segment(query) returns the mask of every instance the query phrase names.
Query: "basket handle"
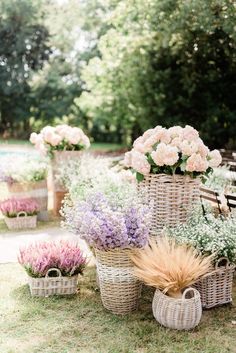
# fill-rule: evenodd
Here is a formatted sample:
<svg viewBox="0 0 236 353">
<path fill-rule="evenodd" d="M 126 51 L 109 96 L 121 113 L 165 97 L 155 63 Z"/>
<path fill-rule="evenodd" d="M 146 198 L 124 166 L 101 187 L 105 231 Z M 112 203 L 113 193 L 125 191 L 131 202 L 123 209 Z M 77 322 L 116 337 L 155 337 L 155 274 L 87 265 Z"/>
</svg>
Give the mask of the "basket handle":
<svg viewBox="0 0 236 353">
<path fill-rule="evenodd" d="M 24 211 L 19 212 L 17 214 L 17 218 L 18 218 L 22 215 L 25 217 L 27 217 L 27 213 Z"/>
<path fill-rule="evenodd" d="M 192 292 L 194 294 L 194 298 L 198 292 L 195 288 L 191 287 L 190 287 L 186 289 L 185 289 L 182 295 L 182 299 L 186 299 L 186 294 L 190 292 Z"/>
<path fill-rule="evenodd" d="M 59 275 L 56 277 L 62 277 L 61 271 L 57 268 L 50 268 L 47 272 L 45 276 L 47 278 L 48 278 L 50 273 L 54 271 L 55 272 Z"/>
<path fill-rule="evenodd" d="M 222 257 L 218 259 L 215 265 L 215 269 L 217 270 L 220 266 L 219 266 L 221 262 L 225 261 L 226 263 L 225 268 L 229 268 L 230 264 L 229 260 L 225 257 Z"/>
</svg>

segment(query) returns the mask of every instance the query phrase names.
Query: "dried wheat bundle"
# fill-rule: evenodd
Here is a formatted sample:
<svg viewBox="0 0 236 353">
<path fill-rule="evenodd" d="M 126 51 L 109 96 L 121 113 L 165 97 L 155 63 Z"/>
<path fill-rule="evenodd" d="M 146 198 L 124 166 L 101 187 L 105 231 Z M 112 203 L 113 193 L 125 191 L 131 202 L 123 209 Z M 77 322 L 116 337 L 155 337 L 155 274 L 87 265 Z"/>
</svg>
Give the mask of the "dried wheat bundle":
<svg viewBox="0 0 236 353">
<path fill-rule="evenodd" d="M 149 242 L 149 244 L 145 249 L 137 250 L 131 257 L 135 265 L 135 275 L 148 285 L 158 288 L 172 297 L 181 297 L 182 295 L 181 291 L 192 284 L 203 275 L 210 271 L 212 267 L 212 256 L 204 257 L 199 254 L 194 248 L 184 244 L 177 244 L 175 240 L 164 237 L 157 242 L 153 240 Z"/>
</svg>

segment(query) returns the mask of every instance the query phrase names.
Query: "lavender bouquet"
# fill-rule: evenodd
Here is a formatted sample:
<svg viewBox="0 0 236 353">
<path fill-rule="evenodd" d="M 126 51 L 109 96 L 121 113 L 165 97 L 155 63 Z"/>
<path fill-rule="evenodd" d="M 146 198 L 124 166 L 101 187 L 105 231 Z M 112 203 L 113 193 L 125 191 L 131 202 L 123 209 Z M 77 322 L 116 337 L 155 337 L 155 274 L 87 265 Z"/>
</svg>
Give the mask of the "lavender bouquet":
<svg viewBox="0 0 236 353">
<path fill-rule="evenodd" d="M 70 228 L 74 233 L 79 234 L 81 238 L 85 239 L 90 246 L 97 248 L 101 250 L 106 250 L 118 248 L 132 248 L 136 247 L 140 248 L 146 245 L 148 237 L 150 220 L 150 215 L 148 207 L 141 204 L 137 197 L 126 195 L 126 199 L 122 201 L 121 197 L 117 198 L 115 191 L 108 196 L 100 192 L 95 192 L 90 194 L 83 200 L 78 200 L 74 202 L 73 207 L 65 206 L 63 212 L 65 219 L 63 223 L 64 227 Z"/>
</svg>

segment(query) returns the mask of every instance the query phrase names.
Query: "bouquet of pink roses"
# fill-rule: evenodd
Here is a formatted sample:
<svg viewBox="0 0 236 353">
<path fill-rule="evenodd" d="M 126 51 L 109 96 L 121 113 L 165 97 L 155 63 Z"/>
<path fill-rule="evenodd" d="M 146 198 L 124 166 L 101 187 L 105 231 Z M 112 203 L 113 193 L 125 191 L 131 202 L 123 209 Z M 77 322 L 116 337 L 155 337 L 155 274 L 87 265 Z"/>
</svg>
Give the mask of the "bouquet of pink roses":
<svg viewBox="0 0 236 353">
<path fill-rule="evenodd" d="M 173 174 L 188 175 L 193 178 L 202 175 L 207 174 L 212 171 L 212 168 L 219 166 L 222 160 L 221 156 L 218 150 L 210 151 L 199 136 L 199 132 L 192 127 L 187 125 L 183 128 L 179 126 L 175 126 L 168 129 L 158 126 L 152 129 L 147 130 L 143 135 L 139 137 L 134 141 L 132 150 L 126 153 L 124 162 L 127 167 L 131 167 L 136 173 L 136 177 L 138 181 L 142 181 L 145 175 L 152 174 Z"/>
<path fill-rule="evenodd" d="M 80 128 L 76 127 L 72 127 L 68 125 L 64 124 L 62 125 L 58 125 L 55 127 L 47 126 L 42 129 L 39 134 L 33 132 L 30 137 L 30 142 L 35 145 L 38 150 L 43 153 L 52 156 L 54 151 L 79 151 L 87 148 L 91 145 L 89 139 Z"/>
</svg>

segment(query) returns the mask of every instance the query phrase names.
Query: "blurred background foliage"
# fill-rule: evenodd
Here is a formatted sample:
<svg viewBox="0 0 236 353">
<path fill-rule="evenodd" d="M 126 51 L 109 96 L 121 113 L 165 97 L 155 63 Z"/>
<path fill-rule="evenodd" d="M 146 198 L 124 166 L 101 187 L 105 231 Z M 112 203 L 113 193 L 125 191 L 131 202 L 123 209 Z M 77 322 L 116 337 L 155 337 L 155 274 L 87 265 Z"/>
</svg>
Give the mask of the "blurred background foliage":
<svg viewBox="0 0 236 353">
<path fill-rule="evenodd" d="M 143 131 L 148 128 L 159 124 L 167 127 L 176 124 L 189 124 L 199 129 L 203 138 L 212 147 L 236 148 L 236 79 L 236 2 L 231 0 L 53 0 L 0 0 L 0 134 L 4 137 L 19 137 L 26 138 L 32 130 L 39 130 L 43 125 L 64 122 L 80 126 L 97 141 L 124 143 L 128 144 Z"/>
</svg>

